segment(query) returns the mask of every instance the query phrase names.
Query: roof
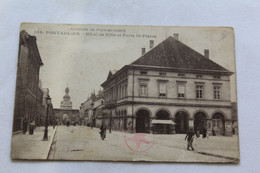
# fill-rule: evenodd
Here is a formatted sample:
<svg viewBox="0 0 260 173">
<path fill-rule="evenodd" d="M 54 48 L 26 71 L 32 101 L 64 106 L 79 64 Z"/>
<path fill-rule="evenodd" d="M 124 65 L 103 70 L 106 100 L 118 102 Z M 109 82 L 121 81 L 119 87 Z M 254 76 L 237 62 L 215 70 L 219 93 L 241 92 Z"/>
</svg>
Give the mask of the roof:
<svg viewBox="0 0 260 173">
<path fill-rule="evenodd" d="M 118 71 L 114 69 L 109 71 L 107 79 L 109 79 Z"/>
<path fill-rule="evenodd" d="M 24 44 L 29 46 L 36 51 L 36 52 L 38 56 L 36 56 L 36 57 L 38 61 L 39 65 L 43 65 L 43 64 L 38 48 L 36 41 L 36 37 L 34 36 L 29 35 L 25 30 L 22 30 L 20 33 L 20 44 Z"/>
<path fill-rule="evenodd" d="M 229 72 L 228 70 L 202 55 L 188 46 L 175 39 L 171 36 L 165 40 L 148 52 L 132 63 L 131 65 L 138 65 L 167 67 L 180 69 L 199 70 L 215 70 L 225 72 Z"/>
</svg>

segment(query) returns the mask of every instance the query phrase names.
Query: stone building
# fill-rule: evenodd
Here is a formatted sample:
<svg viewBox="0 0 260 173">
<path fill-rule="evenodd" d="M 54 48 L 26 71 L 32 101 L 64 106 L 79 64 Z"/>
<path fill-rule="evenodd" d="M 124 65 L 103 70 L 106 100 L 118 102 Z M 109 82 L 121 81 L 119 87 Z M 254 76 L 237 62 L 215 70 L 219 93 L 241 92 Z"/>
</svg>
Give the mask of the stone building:
<svg viewBox="0 0 260 173">
<path fill-rule="evenodd" d="M 134 132 L 150 133 L 151 129 L 151 121 L 155 119 L 160 120 L 172 120 L 176 123 L 175 128 L 176 133 L 185 133 L 190 129 L 199 130 L 202 132 L 205 127 L 209 133 L 220 135 L 232 135 L 232 129 L 231 105 L 230 96 L 230 77 L 233 73 L 209 59 L 209 50 L 205 50 L 205 55 L 202 55 L 178 40 L 178 36 L 176 33 L 173 37 L 169 37 L 155 47 L 153 47 L 154 42 L 151 40 L 151 49 L 147 54 L 143 48 L 142 51 L 143 55 L 138 59 L 132 63 L 123 67 L 115 73 L 109 72 L 107 80 L 101 84 L 103 88 L 105 102 L 103 111 L 107 117 L 107 124 L 113 129 Z"/>
<path fill-rule="evenodd" d="M 57 121 L 59 123 L 66 124 L 67 120 L 68 121 L 73 124 L 78 123 L 79 119 L 79 110 L 77 109 L 72 109 L 72 101 L 71 103 L 69 93 L 69 89 L 70 88 L 66 87 L 65 92 L 65 94 L 63 98 L 63 101 L 61 101 L 60 108 L 61 109 L 55 108 L 53 110 L 53 114 L 55 119 L 51 120 L 53 121 Z"/>
<path fill-rule="evenodd" d="M 95 94 L 95 92 L 92 93 L 90 97 L 88 97 L 88 98 L 85 102 L 81 104 L 80 109 L 80 116 L 82 120 L 82 124 L 84 125 L 97 127 L 101 124 L 99 120 L 100 119 L 102 119 L 102 115 L 103 97 L 103 92 L 101 91 L 99 91 L 98 94 Z M 97 117 L 98 119 L 95 118 Z"/>
<path fill-rule="evenodd" d="M 17 74 L 16 87 L 15 102 L 14 111 L 13 132 L 22 129 L 22 122 L 25 118 L 30 121 L 36 121 L 37 117 L 37 105 L 39 104 L 42 97 L 42 93 L 40 90 L 38 85 L 39 81 L 39 72 L 40 68 L 43 64 L 42 60 L 40 56 L 36 41 L 36 37 L 30 35 L 24 30 L 20 32 L 19 51 L 18 57 Z"/>
</svg>

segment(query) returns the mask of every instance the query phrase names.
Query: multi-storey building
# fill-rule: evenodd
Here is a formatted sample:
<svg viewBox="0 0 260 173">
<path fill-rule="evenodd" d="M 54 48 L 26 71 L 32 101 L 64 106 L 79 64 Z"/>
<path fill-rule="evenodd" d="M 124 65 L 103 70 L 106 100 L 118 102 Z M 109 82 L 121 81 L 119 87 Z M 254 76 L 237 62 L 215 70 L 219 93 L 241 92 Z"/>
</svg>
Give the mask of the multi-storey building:
<svg viewBox="0 0 260 173">
<path fill-rule="evenodd" d="M 103 112 L 102 113 L 103 99 L 103 92 L 101 91 L 99 91 L 98 94 L 95 94 L 95 92 L 92 93 L 90 97 L 88 97 L 88 98 L 85 102 L 81 104 L 80 109 L 80 116 L 82 120 L 82 124 L 84 125 L 93 126 L 98 126 L 100 125 L 99 118 L 96 122 L 96 118 L 94 117 L 101 117 Z"/>
<path fill-rule="evenodd" d="M 25 118 L 29 121 L 36 121 L 37 117 L 37 104 L 39 104 L 39 100 L 41 99 L 42 95 L 41 91 L 39 91 L 39 85 L 38 87 L 39 79 L 39 72 L 40 68 L 43 64 L 42 60 L 39 53 L 36 41 L 36 37 L 30 35 L 25 31 L 21 31 L 20 34 L 19 50 L 17 70 L 16 92 L 15 97 L 14 117 L 13 126 L 13 132 L 20 130 L 22 127 L 22 122 Z"/>
<path fill-rule="evenodd" d="M 136 132 L 150 132 L 151 122 L 154 119 L 167 120 L 172 119 L 176 124 L 175 129 L 177 133 L 185 133 L 190 129 L 198 130 L 202 131 L 205 127 L 209 133 L 227 135 L 231 135 L 232 131 L 230 91 L 230 78 L 231 72 L 209 59 L 209 51 L 205 50 L 205 55 L 201 54 L 179 41 L 176 34 L 175 38 L 169 37 L 146 53 L 142 50 L 143 54 L 139 59 L 115 72 L 109 72 L 107 80 L 100 85 L 104 88 L 104 112 L 110 121 L 108 124 L 114 129 Z M 152 40 L 150 43 L 155 44 Z"/>
</svg>

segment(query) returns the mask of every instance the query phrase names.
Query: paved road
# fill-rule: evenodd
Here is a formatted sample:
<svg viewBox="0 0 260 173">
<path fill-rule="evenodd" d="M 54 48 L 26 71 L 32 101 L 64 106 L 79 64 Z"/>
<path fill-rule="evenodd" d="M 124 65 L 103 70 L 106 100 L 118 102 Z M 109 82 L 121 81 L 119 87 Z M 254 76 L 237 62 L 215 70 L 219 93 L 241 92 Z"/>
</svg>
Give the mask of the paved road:
<svg viewBox="0 0 260 173">
<path fill-rule="evenodd" d="M 98 129 L 90 129 L 89 127 L 81 126 L 72 126 L 68 127 L 64 126 L 58 126 L 48 159 L 52 160 L 118 160 L 129 161 L 136 160 L 159 161 L 170 161 L 193 162 L 231 162 L 227 159 L 204 155 L 200 154 L 195 151 L 186 151 L 186 143 L 184 140 L 184 135 L 178 137 L 173 135 L 167 140 L 169 138 L 162 138 L 162 136 L 154 136 L 150 134 L 145 136 L 140 135 L 134 136 L 134 134 L 125 134 L 122 132 L 117 132 L 107 133 L 107 138 L 103 141 L 101 140 Z"/>
</svg>

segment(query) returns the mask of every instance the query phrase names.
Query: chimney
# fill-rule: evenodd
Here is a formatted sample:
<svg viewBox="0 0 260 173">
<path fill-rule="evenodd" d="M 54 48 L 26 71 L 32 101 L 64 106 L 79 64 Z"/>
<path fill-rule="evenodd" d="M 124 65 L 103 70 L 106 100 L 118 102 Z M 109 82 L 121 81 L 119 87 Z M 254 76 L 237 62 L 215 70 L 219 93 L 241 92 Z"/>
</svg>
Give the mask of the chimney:
<svg viewBox="0 0 260 173">
<path fill-rule="evenodd" d="M 209 58 L 209 49 L 204 49 L 204 56 L 207 58 Z"/>
<path fill-rule="evenodd" d="M 150 48 L 151 50 L 154 46 L 154 40 L 150 40 Z"/>
<path fill-rule="evenodd" d="M 145 48 L 142 48 L 141 51 L 142 51 L 142 55 L 144 55 L 146 53 L 145 50 L 146 52 Z"/>
<path fill-rule="evenodd" d="M 174 33 L 173 35 L 174 39 L 179 40 L 178 37 L 179 39 L 179 34 L 178 33 Z"/>
</svg>

